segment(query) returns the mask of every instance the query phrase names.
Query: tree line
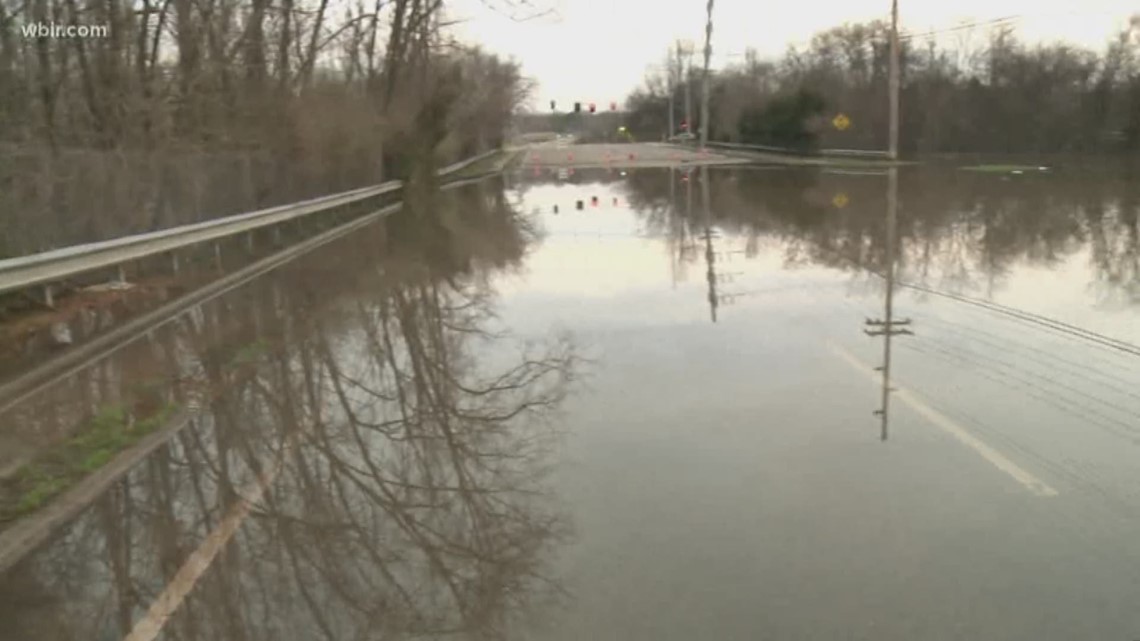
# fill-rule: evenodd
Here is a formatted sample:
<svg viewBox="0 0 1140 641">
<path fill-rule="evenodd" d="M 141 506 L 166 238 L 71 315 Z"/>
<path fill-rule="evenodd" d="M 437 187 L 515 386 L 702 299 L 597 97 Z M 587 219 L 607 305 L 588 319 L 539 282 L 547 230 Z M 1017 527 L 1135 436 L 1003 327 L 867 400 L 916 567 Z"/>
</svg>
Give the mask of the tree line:
<svg viewBox="0 0 1140 641">
<path fill-rule="evenodd" d="M 1140 150 L 1140 18 L 1139 14 L 1098 52 L 1062 43 L 1030 45 L 1019 40 L 1011 26 L 991 30 L 984 44 L 971 44 L 968 32 L 952 47 L 906 37 L 900 44 L 900 147 L 905 154 L 952 153 L 1099 152 Z M 888 134 L 889 24 L 877 21 L 839 26 L 814 36 L 806 47 L 792 47 L 778 60 L 763 60 L 751 50 L 742 62 L 722 69 L 711 77 L 709 131 L 711 140 L 779 145 L 809 149 L 815 147 L 883 149 Z M 631 129 L 643 136 L 658 138 L 666 131 L 669 99 L 682 114 L 686 84 L 699 96 L 700 73 L 684 74 L 672 59 L 664 72 L 652 74 L 628 99 Z M 847 115 L 852 125 L 841 132 L 830 123 L 839 113 Z"/>
<path fill-rule="evenodd" d="M 205 216 L 225 215 L 252 205 L 266 205 L 410 175 L 419 160 L 442 165 L 500 144 L 514 112 L 530 88 L 516 63 L 455 40 L 448 31 L 443 0 L 357 0 L 344 4 L 313 0 L 0 0 L 0 147 L 13 162 L 0 164 L 1 191 L 23 195 L 1 208 L 35 213 L 42 220 L 65 219 L 68 225 L 97 216 L 103 226 L 118 212 L 194 208 L 196 203 L 178 195 L 206 182 L 206 199 L 219 192 L 250 192 L 255 198 L 233 198 Z M 106 38 L 26 38 L 23 28 L 44 24 L 108 26 Z M 55 243 L 29 247 L 23 238 L 9 238 L 11 226 L 0 221 L 0 255 L 47 249 Z M 87 201 L 101 201 L 101 212 L 87 212 L 86 201 L 73 199 L 66 181 L 77 177 L 99 177 L 83 194 Z M 124 222 L 96 232 L 101 237 L 140 231 Z"/>
</svg>

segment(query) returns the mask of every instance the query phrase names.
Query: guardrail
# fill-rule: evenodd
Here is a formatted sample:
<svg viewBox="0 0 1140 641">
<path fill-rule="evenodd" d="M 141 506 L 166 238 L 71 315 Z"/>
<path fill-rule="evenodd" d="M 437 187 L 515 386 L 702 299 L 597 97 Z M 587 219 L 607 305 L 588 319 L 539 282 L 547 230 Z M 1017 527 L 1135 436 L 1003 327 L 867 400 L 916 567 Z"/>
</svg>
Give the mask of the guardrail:
<svg viewBox="0 0 1140 641">
<path fill-rule="evenodd" d="M 104 269 L 197 244 L 256 230 L 327 210 L 398 191 L 404 186 L 401 181 L 390 181 L 382 184 L 222 218 L 99 242 L 73 246 L 0 261 L 0 294 L 58 282 L 82 273 Z M 438 171 L 441 176 L 456 172 L 499 151 L 495 149 L 449 166 Z M 51 299 L 49 290 L 45 293 L 50 305 Z"/>
<path fill-rule="evenodd" d="M 809 151 L 755 144 L 716 142 L 708 142 L 707 146 L 711 148 L 733 149 L 745 151 L 759 151 L 801 156 L 811 156 L 860 157 L 889 159 L 889 153 L 884 151 L 868 150 L 825 149 Z"/>
<path fill-rule="evenodd" d="M 854 150 L 832 149 L 822 149 L 819 153 L 824 156 L 840 156 L 877 158 L 886 159 L 890 158 L 890 152 L 873 150 Z"/>
<path fill-rule="evenodd" d="M 494 149 L 456 163 L 440 169 L 437 174 L 441 176 L 461 170 L 473 164 L 489 157 L 500 151 L 499 149 Z"/>
<path fill-rule="evenodd" d="M 731 149 L 746 151 L 760 151 L 785 154 L 804 155 L 804 152 L 781 147 L 753 144 L 714 142 L 706 142 L 706 146 L 712 148 Z"/>
</svg>

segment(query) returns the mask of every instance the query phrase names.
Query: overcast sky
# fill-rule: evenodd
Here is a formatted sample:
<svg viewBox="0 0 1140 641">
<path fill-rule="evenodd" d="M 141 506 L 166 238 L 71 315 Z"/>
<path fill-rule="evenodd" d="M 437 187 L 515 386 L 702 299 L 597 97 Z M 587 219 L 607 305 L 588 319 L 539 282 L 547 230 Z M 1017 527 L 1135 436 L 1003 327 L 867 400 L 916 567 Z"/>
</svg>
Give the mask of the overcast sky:
<svg viewBox="0 0 1140 641">
<path fill-rule="evenodd" d="M 500 9 L 510 0 L 451 0 L 451 17 L 465 20 L 455 29 L 464 40 L 482 43 L 487 49 L 519 59 L 525 73 L 540 82 L 534 97 L 534 107 L 548 108 L 549 100 L 557 100 L 560 110 L 574 101 L 597 102 L 601 109 L 612 101 L 621 102 L 642 80 L 650 65 L 662 63 L 668 46 L 677 38 L 690 38 L 702 48 L 706 0 L 528 0 L 538 6 L 554 10 L 546 17 L 516 23 Z M 1138 0 L 951 0 L 900 0 L 900 28 L 915 33 L 952 28 L 966 22 L 977 22 L 1022 15 L 1015 25 L 1024 40 L 1064 40 L 1101 50 L 1108 38 L 1127 22 L 1129 14 L 1140 11 Z M 890 0 L 807 0 L 798 2 L 764 3 L 759 0 L 715 0 L 712 67 L 738 60 L 748 46 L 767 56 L 779 56 L 789 45 L 805 43 L 814 33 L 846 22 L 889 18 Z M 954 32 L 941 36 L 948 44 L 964 32 Z M 978 29 L 973 38 L 984 41 L 985 29 Z"/>
</svg>

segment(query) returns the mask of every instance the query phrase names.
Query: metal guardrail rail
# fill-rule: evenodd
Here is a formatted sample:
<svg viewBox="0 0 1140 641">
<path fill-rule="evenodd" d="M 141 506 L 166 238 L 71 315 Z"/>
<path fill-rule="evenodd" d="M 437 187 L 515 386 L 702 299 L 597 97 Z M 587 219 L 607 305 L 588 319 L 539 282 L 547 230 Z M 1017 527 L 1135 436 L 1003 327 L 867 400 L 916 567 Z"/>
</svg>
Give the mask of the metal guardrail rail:
<svg viewBox="0 0 1140 641">
<path fill-rule="evenodd" d="M 802 156 L 807 155 L 811 156 L 860 157 L 889 159 L 889 153 L 885 151 L 869 150 L 823 149 L 810 152 L 786 148 L 772 146 L 753 144 L 716 142 L 708 142 L 707 146 L 711 148 L 733 149 L 745 151 L 759 151 Z"/>
<path fill-rule="evenodd" d="M 438 175 L 442 176 L 459 171 L 473 164 L 489 157 L 499 152 L 499 149 L 494 149 L 458 162 L 438 170 Z"/>
<path fill-rule="evenodd" d="M 834 149 L 822 149 L 819 153 L 824 156 L 840 156 L 878 158 L 889 159 L 890 155 L 889 152 L 874 150 L 856 150 Z"/>
<path fill-rule="evenodd" d="M 109 268 L 143 258 L 170 252 L 178 249 L 251 231 L 398 191 L 403 187 L 402 181 L 390 181 L 382 184 L 222 218 L 99 242 L 73 246 L 0 261 L 0 294 L 59 282 L 83 273 Z M 495 149 L 438 170 L 441 177 L 463 169 L 500 151 Z"/>
<path fill-rule="evenodd" d="M 802 152 L 795 150 L 779 147 L 754 144 L 715 142 L 710 141 L 706 143 L 707 147 L 711 148 L 732 149 L 746 151 L 762 151 L 774 153 L 802 155 Z"/>
</svg>

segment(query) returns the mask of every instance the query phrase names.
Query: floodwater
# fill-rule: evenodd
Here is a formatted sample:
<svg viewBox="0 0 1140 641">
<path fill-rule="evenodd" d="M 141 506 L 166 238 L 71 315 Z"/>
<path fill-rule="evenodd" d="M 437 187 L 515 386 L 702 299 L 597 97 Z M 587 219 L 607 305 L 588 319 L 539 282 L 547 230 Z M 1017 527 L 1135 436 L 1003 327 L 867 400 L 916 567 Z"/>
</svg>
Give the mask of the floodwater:
<svg viewBox="0 0 1140 641">
<path fill-rule="evenodd" d="M 653 639 L 1140 639 L 1140 188 L 1127 178 L 1056 171 L 1017 175 L 899 169 L 893 216 L 889 177 L 881 173 L 750 166 L 696 169 L 538 171 L 451 192 L 327 245 L 150 333 L 5 414 L 5 426 L 48 448 L 100 407 L 174 405 L 189 413 L 188 423 L 43 545 L 0 575 L 0 639 L 535 639 L 555 641 Z"/>
</svg>

